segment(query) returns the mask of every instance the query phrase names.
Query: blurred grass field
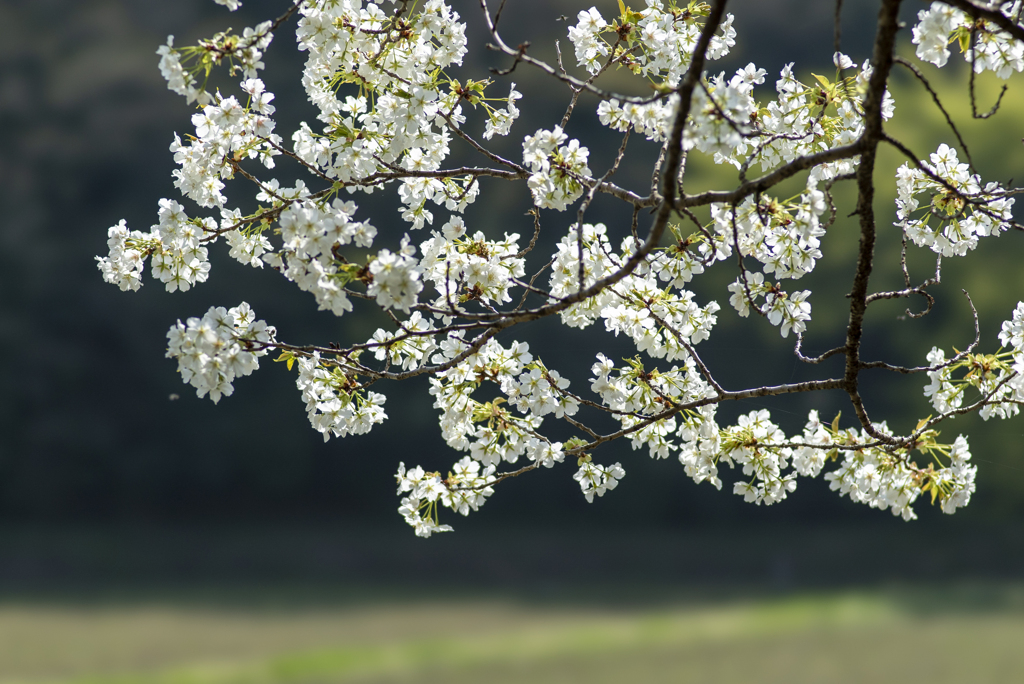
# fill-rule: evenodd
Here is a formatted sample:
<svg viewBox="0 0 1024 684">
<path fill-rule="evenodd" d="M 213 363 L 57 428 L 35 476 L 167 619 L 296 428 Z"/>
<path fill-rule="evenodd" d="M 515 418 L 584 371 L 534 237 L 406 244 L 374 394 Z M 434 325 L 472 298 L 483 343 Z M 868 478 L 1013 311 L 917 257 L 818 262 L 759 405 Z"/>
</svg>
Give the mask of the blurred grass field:
<svg viewBox="0 0 1024 684">
<path fill-rule="evenodd" d="M 805 594 L 732 600 L 690 600 L 628 606 L 620 602 L 612 588 L 596 589 L 591 604 L 433 597 L 430 601 L 343 601 L 319 607 L 280 601 L 205 605 L 188 597 L 88 602 L 5 602 L 0 608 L 0 683 L 125 684 L 254 684 L 344 682 L 837 682 L 1024 682 L 1024 587 L 979 585 Z M 605 597 L 611 607 L 597 608 Z"/>
</svg>

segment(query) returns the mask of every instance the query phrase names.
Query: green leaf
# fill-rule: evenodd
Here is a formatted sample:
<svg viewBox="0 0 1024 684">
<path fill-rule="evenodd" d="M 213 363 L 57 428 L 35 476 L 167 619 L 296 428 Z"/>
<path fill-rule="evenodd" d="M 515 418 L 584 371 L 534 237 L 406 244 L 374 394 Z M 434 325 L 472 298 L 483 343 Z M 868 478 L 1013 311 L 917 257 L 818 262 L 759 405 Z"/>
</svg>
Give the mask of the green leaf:
<svg viewBox="0 0 1024 684">
<path fill-rule="evenodd" d="M 618 6 L 620 10 L 620 15 L 625 15 L 627 11 L 627 9 L 623 1 L 624 0 L 618 0 Z"/>
<path fill-rule="evenodd" d="M 966 52 L 970 47 L 970 36 L 971 38 L 970 30 L 963 27 L 961 27 L 959 31 L 959 36 L 958 36 L 960 48 L 962 53 Z"/>
<path fill-rule="evenodd" d="M 838 412 L 833 421 L 831 427 L 833 434 L 837 434 L 839 430 L 839 424 L 841 413 L 842 411 Z"/>
<path fill-rule="evenodd" d="M 812 73 L 816 80 L 821 84 L 824 89 L 828 90 L 832 85 L 826 77 Z"/>
<path fill-rule="evenodd" d="M 281 352 L 280 356 L 274 362 L 285 362 L 286 366 L 289 371 L 292 369 L 295 359 L 294 352 L 287 350 Z"/>
<path fill-rule="evenodd" d="M 639 13 L 627 8 L 625 15 L 625 19 L 626 23 L 635 25 L 643 19 L 643 15 Z"/>
</svg>

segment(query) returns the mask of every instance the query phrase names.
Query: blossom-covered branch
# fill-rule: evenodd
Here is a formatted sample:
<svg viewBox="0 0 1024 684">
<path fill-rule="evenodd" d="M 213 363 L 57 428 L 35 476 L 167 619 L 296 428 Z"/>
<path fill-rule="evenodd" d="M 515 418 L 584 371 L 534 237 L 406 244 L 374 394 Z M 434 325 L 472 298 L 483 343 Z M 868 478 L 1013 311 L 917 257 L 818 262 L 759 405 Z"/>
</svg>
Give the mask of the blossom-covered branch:
<svg viewBox="0 0 1024 684">
<path fill-rule="evenodd" d="M 501 482 L 570 461 L 587 501 L 613 490 L 626 473 L 622 460 L 607 463 L 605 444 L 623 440 L 657 458 L 676 456 L 691 479 L 721 488 L 723 464 L 740 473 L 732 489 L 749 502 L 772 504 L 786 498 L 801 477 L 823 476 L 839 494 L 912 520 L 915 500 L 926 493 L 949 514 L 969 503 L 976 475 L 965 436 L 944 443 L 935 427 L 955 415 L 977 411 L 983 418 L 1015 416 L 1024 400 L 1024 302 L 1003 325 L 998 351 L 984 355 L 976 310 L 973 344 L 949 358 L 936 346 L 918 368 L 860 359 L 867 307 L 875 301 L 921 296 L 931 310 L 944 259 L 961 257 L 1013 226 L 1014 189 L 987 182 L 946 143 L 923 160 L 885 131 L 896 105 L 887 88 L 894 63 L 908 67 L 941 110 L 969 161 L 964 139 L 920 68 L 896 57 L 901 0 L 881 0 L 872 55 L 859 64 L 837 49 L 829 75 L 801 81 L 792 63 L 783 68 L 767 101 L 766 71 L 751 63 L 731 75 L 710 73 L 709 64 L 726 56 L 739 40 L 725 1 L 647 0 L 644 9 L 582 7 L 568 33 L 576 64 L 549 64 L 531 54 L 528 42 L 512 48 L 499 31 L 499 14 L 516 11 L 517 0 L 507 0 L 496 12 L 481 0 L 495 77 L 476 81 L 461 68 L 471 42 L 461 17 L 443 0 L 297 0 L 272 21 L 185 47 L 161 46 L 159 67 L 171 90 L 198 104 L 190 133 L 174 136 L 174 185 L 192 207 L 164 198 L 150 231 L 131 230 L 123 221 L 108 230 L 108 254 L 97 261 L 105 281 L 137 291 L 146 265 L 168 291 L 186 290 L 210 279 L 210 253 L 223 240 L 231 257 L 254 268 L 270 267 L 337 316 L 377 306 L 391 322 L 368 338 L 328 344 L 294 344 L 255 316 L 248 304 L 216 309 L 171 327 L 167 354 L 199 395 L 219 402 L 271 352 L 293 374 L 312 426 L 327 439 L 365 433 L 384 421 L 388 384 L 426 375 L 444 441 L 461 456 L 446 474 L 396 463 L 401 515 L 422 537 L 451 528 L 439 518 L 444 507 L 465 515 L 482 505 Z M 731 272 L 728 301 L 739 317 L 755 313 L 784 337 L 794 333 L 796 357 L 811 365 L 842 355 L 840 376 L 727 390 L 698 352 L 722 316 L 718 300 L 701 301 L 689 283 L 711 269 Z M 950 0 L 922 9 L 912 33 L 918 59 L 942 67 L 956 43 L 975 73 L 991 69 L 1001 79 L 1024 70 L 1020 1 L 998 5 Z M 853 183 L 859 242 L 843 346 L 809 357 L 801 349 L 812 315 L 812 291 L 791 284 L 817 268 L 826 232 L 840 230 L 834 185 Z M 636 354 L 617 363 L 603 353 L 588 361 L 591 385 L 582 391 L 514 334 L 518 325 L 541 318 L 629 338 Z M 295 18 L 298 49 L 307 55 L 301 79 L 315 122 L 302 122 L 287 141 L 276 130 L 274 99 L 259 76 L 264 52 L 276 33 Z M 826 423 L 812 410 L 801 433 L 787 436 L 763 408 L 721 425 L 716 410 L 722 402 L 808 392 L 845 392 L 857 424 Z M 936 413 L 903 435 L 871 416 L 860 392 L 861 373 L 872 368 L 930 379 L 923 392 Z M 543 128 L 521 131 L 521 156 L 498 154 L 491 140 L 509 136 L 531 98 L 507 78 L 527 68 L 565 89 L 566 113 Z M 481 197 L 480 178 L 521 185 L 534 203 L 522 235 L 469 224 L 464 212 Z M 884 142 L 909 157 L 896 173 L 895 227 L 904 237 L 899 256 L 876 254 L 876 236 L 892 222 L 874 206 L 878 146 Z M 684 189 L 690 155 L 702 155 L 739 173 L 735 185 L 689 195 Z M 587 116 L 604 127 L 618 150 L 611 166 L 593 170 L 591 156 L 580 119 Z M 658 159 L 639 188 L 611 176 L 644 144 Z M 935 275 L 912 286 L 906 256 L 908 244 L 936 253 Z M 398 199 L 396 216 L 364 217 L 352 196 L 386 192 Z M 623 202 L 628 220 L 594 221 L 592 205 L 598 192 Z M 221 65 L 245 78 L 234 95 L 207 89 L 207 77 Z M 878 267 L 900 269 L 904 288 L 872 293 L 870 279 Z M 307 174 L 288 187 L 272 174 L 280 162 Z M 619 93 L 608 85 L 615 70 L 632 76 L 639 87 Z M 460 147 L 482 161 L 457 166 L 447 160 Z M 555 252 L 541 255 L 539 238 L 555 230 Z M 796 180 L 802 189 L 789 197 L 778 193 Z M 216 0 L 234 11 L 240 0 Z M 598 102 L 588 113 L 584 93 Z"/>
</svg>

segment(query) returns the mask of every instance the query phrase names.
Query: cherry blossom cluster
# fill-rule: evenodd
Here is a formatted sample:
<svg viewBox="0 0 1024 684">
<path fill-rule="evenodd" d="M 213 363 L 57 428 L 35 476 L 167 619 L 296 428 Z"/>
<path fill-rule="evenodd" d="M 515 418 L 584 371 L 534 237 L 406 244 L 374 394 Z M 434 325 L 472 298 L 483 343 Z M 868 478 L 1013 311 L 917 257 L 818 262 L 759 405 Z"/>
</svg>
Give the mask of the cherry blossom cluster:
<svg viewBox="0 0 1024 684">
<path fill-rule="evenodd" d="M 404 370 L 415 370 L 428 361 L 432 352 L 437 348 L 433 334 L 436 329 L 430 321 L 422 316 L 421 312 L 415 310 L 409 318 L 402 322 L 400 330 L 392 332 L 379 328 L 372 337 L 372 346 L 375 357 L 378 361 L 388 359 L 390 363 L 401 366 Z"/>
<path fill-rule="evenodd" d="M 482 231 L 477 231 L 472 238 L 468 236 L 465 223 L 461 216 L 456 216 L 443 226 L 441 233 L 433 232 L 431 238 L 421 243 L 420 248 L 423 255 L 421 262 L 424 278 L 432 283 L 438 295 L 432 305 L 438 309 L 453 308 L 472 300 L 478 300 L 486 304 L 503 304 L 511 301 L 510 291 L 515 285 L 515 280 L 525 275 L 525 260 L 519 256 L 519 234 L 506 234 L 503 240 L 489 240 Z"/>
<path fill-rule="evenodd" d="M 957 509 L 967 505 L 975 489 L 976 466 L 969 462 L 971 457 L 967 441 L 961 434 L 952 445 L 940 445 L 935 442 L 936 432 L 927 430 L 919 439 L 916 448 L 939 463 L 946 464 L 936 469 L 932 463 L 926 468 L 919 467 L 904 451 L 893 453 L 881 448 L 847 449 L 843 451 L 843 459 L 838 468 L 823 475 L 832 490 L 873 508 L 886 509 L 908 521 L 918 518 L 912 506 L 919 496 L 926 493 L 930 494 L 932 502 L 938 500 L 944 513 L 953 514 Z M 833 431 L 830 437 L 840 443 L 863 444 L 869 436 L 854 430 Z M 889 431 L 883 422 L 875 426 L 884 433 Z M 804 433 L 811 431 L 814 420 L 813 416 Z M 815 432 L 828 429 L 819 426 Z"/>
<path fill-rule="evenodd" d="M 1014 201 L 998 183 L 991 182 L 982 187 L 980 176 L 971 172 L 968 164 L 959 162 L 956 150 L 943 143 L 929 158 L 931 163 L 914 169 L 908 164 L 901 165 L 897 173 L 897 215 L 900 221 L 896 223 L 916 245 L 926 247 L 943 256 L 963 256 L 977 246 L 980 237 L 996 236 L 1009 228 Z M 919 194 L 928 195 L 930 201 L 922 208 Z"/>
<path fill-rule="evenodd" d="M 939 414 L 952 414 L 961 409 L 966 401 L 982 402 L 979 414 L 985 420 L 994 417 L 1006 419 L 1017 415 L 1024 398 L 1024 302 L 1015 307 L 1011 320 L 1003 322 L 999 338 L 1000 342 L 1009 349 L 990 354 L 962 352 L 947 360 L 942 349 L 934 346 L 927 356 L 930 369 L 927 373 L 930 382 L 924 387 L 924 394 Z M 968 395 L 973 388 L 974 395 Z"/>
<path fill-rule="evenodd" d="M 311 425 L 323 435 L 325 443 L 331 436 L 342 437 L 351 434 L 362 434 L 370 431 L 375 424 L 381 423 L 387 417 L 382 407 L 386 399 L 384 395 L 367 390 L 354 378 L 340 367 L 323 361 L 317 351 L 310 356 L 298 359 L 299 372 L 296 380 L 296 384 L 306 404 L 307 414 Z"/>
<path fill-rule="evenodd" d="M 872 202 L 877 146 L 891 143 L 911 159 L 897 171 L 897 224 L 914 244 L 945 256 L 966 255 L 981 237 L 1002 234 L 1013 224 L 1013 190 L 987 183 L 947 145 L 920 161 L 881 132 L 896 108 L 886 86 L 893 59 L 858 63 L 837 49 L 826 73 L 801 81 L 788 63 L 770 91 L 765 71 L 752 62 L 730 75 L 707 73 L 707 63 L 728 55 L 738 37 L 721 1 L 648 0 L 640 11 L 619 3 L 618 15 L 583 9 L 568 31 L 577 63 L 552 66 L 532 56 L 529 43 L 505 45 L 486 0 L 482 1 L 489 43 L 505 61 L 484 81 L 469 77 L 460 68 L 472 45 L 461 17 L 443 0 L 292 0 L 278 19 L 181 48 L 171 38 L 157 51 L 168 88 L 196 105 L 191 134 L 173 136 L 174 185 L 195 210 L 164 198 L 149 232 L 133 231 L 122 221 L 108 230 L 108 255 L 96 259 L 104 280 L 128 291 L 140 288 L 146 262 L 168 291 L 186 290 L 210 278 L 210 253 L 223 236 L 230 259 L 282 275 L 338 317 L 375 309 L 390 321 L 365 339 L 327 346 L 287 344 L 244 304 L 172 326 L 168 348 L 184 380 L 216 403 L 272 349 L 293 373 L 312 427 L 326 439 L 366 433 L 384 419 L 387 384 L 426 374 L 445 443 L 462 455 L 446 475 L 399 464 L 400 513 L 420 537 L 449 530 L 438 511 L 475 512 L 505 479 L 576 460 L 575 478 L 588 502 L 619 486 L 626 469 L 597 450 L 616 439 L 659 460 L 675 455 L 689 478 L 723 489 L 723 464 L 736 474 L 731 490 L 749 502 L 768 505 L 787 499 L 801 477 L 824 477 L 839 494 L 910 520 L 923 493 L 949 514 L 968 503 L 976 484 L 966 440 L 939 442 L 938 423 L 964 411 L 1009 418 L 1024 399 L 1024 303 L 998 336 L 1007 349 L 984 355 L 973 347 L 950 358 L 936 345 L 925 367 L 893 371 L 928 374 L 925 395 L 937 413 L 904 435 L 869 419 L 857 386 L 863 313 L 874 300 L 926 295 L 932 280 L 914 289 L 902 259 L 906 290 L 869 294 L 876 217 Z M 722 314 L 720 302 L 690 288 L 693 280 L 711 270 L 725 272 L 730 305 L 740 317 L 754 316 L 797 338 L 796 356 L 812 363 L 836 354 L 846 357 L 846 372 L 837 378 L 728 391 L 699 356 Z M 838 223 L 832 186 L 856 180 L 862 246 L 844 345 L 812 359 L 799 351 L 811 320 L 811 291 L 787 286 L 817 268 L 828 231 L 855 229 Z M 964 9 L 937 2 L 921 13 L 913 34 L 919 58 L 942 67 L 954 39 L 978 71 L 992 70 L 1002 77 L 1024 70 L 1024 42 Z M 509 329 L 544 317 L 627 339 L 636 350 L 620 362 L 598 353 L 588 389 L 574 390 L 564 369 L 551 368 Z M 812 410 L 802 432 L 788 436 L 764 408 L 721 426 L 717 406 L 723 401 L 818 390 L 846 390 L 859 425 L 824 424 Z M 286 137 L 276 133 L 274 95 L 257 76 L 275 31 L 292 19 L 305 62 L 301 78 L 312 115 Z M 568 85 L 566 115 L 522 137 L 522 159 L 508 160 L 484 146 L 496 136 L 512 136 L 524 94 L 496 80 L 516 69 L 537 69 Z M 524 183 L 533 200 L 528 231 L 505 233 L 463 215 L 482 193 L 481 179 Z M 732 190 L 690 194 L 683 190 L 689 154 L 734 166 L 740 178 Z M 612 180 L 634 131 L 658 160 L 647 187 L 621 187 Z M 622 140 L 609 169 L 591 170 L 589 129 L 581 116 Z M 898 2 L 882 0 L 875 54 L 894 56 Z M 348 196 L 391 191 L 397 215 L 368 219 Z M 234 94 L 207 88 L 206 76 L 221 65 L 242 81 Z M 586 216 L 599 192 L 624 201 L 624 215 Z M 474 154 L 479 166 L 448 167 L 456 145 Z M 307 174 L 289 186 L 267 174 L 284 165 Z M 1020 2 L 997 8 L 1019 28 Z M 573 433 L 554 440 L 546 431 L 556 420 Z M 787 178 L 803 189 L 787 199 L 778 192 Z M 552 254 L 537 248 L 551 232 L 560 236 Z M 240 0 L 215 0 L 234 11 Z M 598 101 L 586 112 L 582 95 Z"/>
<path fill-rule="evenodd" d="M 270 264 L 301 289 L 313 294 L 321 310 L 329 310 L 339 316 L 352 309 L 352 305 L 342 286 L 353 276 L 353 266 L 337 260 L 334 254 L 335 245 L 355 244 L 360 247 L 370 247 L 377 230 L 367 222 L 351 221 L 357 207 L 351 202 L 342 202 L 336 198 L 330 204 L 313 202 L 304 184 L 292 189 L 273 189 L 279 196 L 292 198 L 289 202 L 279 200 L 274 203 L 279 211 L 278 222 L 283 243 L 279 250 L 274 250 L 265 236 L 253 234 L 249 239 L 259 239 L 258 248 L 264 261 Z M 227 233 L 229 242 L 237 231 Z M 259 267 L 263 264 L 253 259 L 252 265 Z M 232 215 L 230 221 L 238 218 L 237 213 Z"/>
<path fill-rule="evenodd" d="M 777 279 L 798 279 L 813 269 L 821 256 L 820 239 L 826 232 L 819 219 L 826 209 L 825 194 L 817 189 L 817 182 L 812 178 L 806 192 L 796 199 L 781 203 L 767 196 L 757 204 L 750 198 L 737 208 L 713 204 L 711 208 L 715 230 L 721 237 L 722 258 L 731 254 L 734 247 L 745 257 L 750 256 L 763 264 L 763 272 L 743 272 L 728 288 L 731 293 L 730 302 L 740 316 L 747 317 L 753 307 L 774 325 L 779 326 L 783 338 L 791 331 L 802 333 L 811 317 L 811 304 L 806 301 L 812 292 L 806 290 L 788 293 L 777 284 L 765 280 L 765 274 L 774 274 Z"/>
<path fill-rule="evenodd" d="M 259 367 L 258 358 L 267 354 L 267 346 L 275 340 L 276 330 L 261 320 L 257 321 L 249 305 L 245 302 L 228 310 L 221 307 L 211 307 L 202 318 L 189 318 L 184 324 L 179 321 L 169 329 L 167 357 L 178 360 L 178 369 L 183 381 L 195 387 L 198 397 L 208 396 L 216 404 L 222 396 L 230 396 L 233 392 L 233 380 L 250 374 Z"/>
<path fill-rule="evenodd" d="M 478 351 L 430 380 L 434 406 L 442 411 L 440 421 L 442 434 L 449 446 L 458 451 L 469 451 L 472 458 L 487 466 L 516 462 L 523 454 L 533 463 L 550 467 L 564 458 L 561 444 L 549 440 L 538 433 L 545 414 L 553 413 L 559 418 L 577 413 L 578 405 L 574 398 L 560 392 L 569 385 L 556 371 L 548 371 L 539 361 L 535 361 L 526 343 L 514 343 L 508 348 L 491 339 Z M 449 338 L 441 346 L 435 362 L 458 357 L 466 344 L 457 338 Z M 471 396 L 485 383 L 494 384 L 505 396 L 482 402 Z M 522 417 L 509 409 L 515 405 Z"/>
<path fill-rule="evenodd" d="M 837 76 L 833 82 L 820 75 L 814 85 L 803 84 L 793 76 L 793 64 L 785 66 L 776 85 L 778 100 L 763 106 L 754 99 L 754 86 L 763 83 L 766 72 L 752 63 L 739 70 L 726 82 L 724 74 L 709 78 L 706 88 L 696 91 L 692 107 L 703 115 L 690 120 L 685 130 L 684 145 L 712 155 L 716 163 L 729 163 L 739 168 L 755 162 L 768 170 L 803 156 L 849 144 L 863 132 L 861 100 L 873 70 L 868 61 L 852 76 L 843 76 L 844 70 L 855 67 L 852 60 L 842 53 L 836 53 Z M 597 110 L 601 123 L 616 130 L 625 131 L 631 127 L 651 140 L 662 141 L 668 135 L 679 100 L 672 95 L 649 103 L 621 102 L 615 98 L 602 101 Z M 850 173 L 855 167 L 855 155 L 849 158 L 814 166 L 810 179 L 816 181 Z M 894 114 L 895 102 L 886 90 L 882 110 L 883 118 L 888 119 Z"/>
<path fill-rule="evenodd" d="M 709 387 L 697 372 L 692 357 L 683 367 L 673 366 L 670 370 L 646 369 L 639 357 L 627 361 L 625 366 L 617 367 L 604 354 L 599 354 L 597 363 L 592 366 L 591 390 L 600 396 L 602 403 L 612 411 L 624 430 L 635 430 L 629 435 L 632 448 L 636 450 L 646 445 L 652 458 L 666 458 L 681 447 L 674 439 L 679 438 L 685 451 L 688 444 L 694 441 L 692 432 L 695 418 L 699 429 L 708 426 L 700 433 L 707 436 L 713 423 L 714 406 L 699 412 L 691 410 L 681 415 L 678 434 L 676 416 L 662 417 L 672 406 L 700 401 L 713 395 Z M 717 426 L 714 427 L 714 438 L 718 435 Z M 685 465 L 689 462 L 681 457 Z"/>
<path fill-rule="evenodd" d="M 685 290 L 676 293 L 659 285 L 659 280 L 682 280 L 673 258 L 665 251 L 655 265 L 661 275 L 655 277 L 648 266 L 641 270 L 645 275 L 629 276 L 600 294 L 565 309 L 561 314 L 563 322 L 570 327 L 584 328 L 603 318 L 606 329 L 617 335 L 621 332 L 636 341 L 638 349 L 656 358 L 665 358 L 670 361 L 686 356 L 685 345 L 707 339 L 717 319 L 718 303 L 713 301 L 702 307 L 697 304 L 693 293 Z M 569 295 L 580 287 L 579 273 L 583 273 L 582 285 L 587 286 L 615 271 L 636 247 L 633 237 L 624 238 L 622 255 L 615 254 L 607 238 L 607 227 L 603 224 L 582 224 L 558 243 L 550 280 L 550 292 L 556 297 Z M 578 257 L 582 246 L 583 261 Z"/>
<path fill-rule="evenodd" d="M 730 302 L 741 317 L 747 317 L 753 307 L 773 324 L 780 327 L 780 335 L 786 338 L 791 330 L 798 334 L 806 330 L 806 322 L 810 320 L 811 306 L 806 300 L 812 292 L 806 290 L 788 293 L 776 285 L 766 282 L 762 273 L 753 273 L 740 277 L 727 287 L 731 293 Z M 763 303 L 757 302 L 763 298 Z"/>
<path fill-rule="evenodd" d="M 780 202 L 765 195 L 758 204 L 750 198 L 736 208 L 716 204 L 711 207 L 715 230 L 721 237 L 722 257 L 731 256 L 733 246 L 738 246 L 740 254 L 752 257 L 763 264 L 764 273 L 772 274 L 781 279 L 798 279 L 812 271 L 821 255 L 820 240 L 825 234 L 825 228 L 821 225 L 820 217 L 826 210 L 825 196 L 812 181 L 806 192 L 797 199 Z"/>
<path fill-rule="evenodd" d="M 626 473 L 619 462 L 608 466 L 603 466 L 584 459 L 578 470 L 573 477 L 580 485 L 582 491 L 588 502 L 593 503 L 594 496 L 602 496 L 608 491 L 613 490 Z"/>
<path fill-rule="evenodd" d="M 913 42 L 917 45 L 916 54 L 918 58 L 941 67 L 945 65 L 950 55 L 948 44 L 957 41 L 966 61 L 972 64 L 975 72 L 993 71 L 999 78 L 1006 79 L 1013 73 L 1024 71 L 1024 44 L 1013 39 L 992 23 L 984 20 L 975 21 L 965 12 L 940 2 L 933 2 L 929 8 L 918 12 L 918 22 L 913 29 Z M 1022 6 L 1021 0 L 998 4 L 998 10 L 1006 17 L 1019 23 Z"/>
<path fill-rule="evenodd" d="M 707 2 L 691 2 L 684 8 L 679 8 L 675 1 L 648 0 L 646 9 L 637 12 L 627 9 L 620 4 L 621 16 L 610 25 L 595 7 L 579 12 L 576 26 L 569 28 L 569 38 L 574 46 L 578 64 L 592 74 L 599 74 L 603 69 L 607 58 L 611 57 L 637 75 L 661 81 L 666 87 L 675 87 L 690 64 L 693 52 L 704 25 L 699 19 L 709 16 L 710 6 Z M 736 32 L 732 26 L 733 16 L 728 14 L 716 31 L 708 46 L 707 55 L 709 59 L 722 59 L 735 44 Z"/>
<path fill-rule="evenodd" d="M 451 531 L 451 526 L 438 524 L 437 504 L 456 511 L 465 516 L 471 511 L 476 511 L 494 491 L 489 485 L 496 470 L 495 465 L 485 466 L 467 456 L 458 461 L 446 478 L 442 479 L 440 473 L 426 473 L 419 465 L 407 471 L 404 463 L 400 463 L 397 475 L 399 495 L 406 494 L 401 501 L 399 512 L 414 529 L 417 536 L 428 537 L 437 532 Z"/>
<path fill-rule="evenodd" d="M 138 231 L 132 231 L 127 228 L 126 223 L 122 218 L 119 224 L 108 229 L 108 257 L 96 257 L 104 281 L 118 286 L 123 291 L 131 290 L 136 291 L 142 285 L 141 278 L 145 265 L 145 260 L 153 247 L 152 235 Z"/>
<path fill-rule="evenodd" d="M 539 130 L 532 136 L 526 136 L 523 145 L 523 157 L 531 172 L 528 182 L 536 206 L 564 211 L 570 203 L 575 202 L 583 193 L 583 182 L 591 173 L 587 163 L 589 152 L 586 147 L 581 147 L 578 140 L 574 139 L 563 145 L 567 137 L 559 125 L 550 130 Z"/>
<path fill-rule="evenodd" d="M 207 281 L 209 271 L 208 250 L 201 242 L 202 235 L 216 225 L 211 219 L 189 220 L 179 202 L 162 198 L 159 203 L 159 223 L 152 226 L 150 232 L 130 231 L 123 221 L 108 230 L 108 256 L 95 258 L 106 282 L 118 285 L 121 290 L 137 290 L 142 285 L 141 278 L 146 259 L 150 257 L 153 277 L 163 282 L 168 292 L 188 291 L 194 284 Z"/>
<path fill-rule="evenodd" d="M 835 53 L 833 60 L 837 69 L 834 81 L 816 74 L 816 83 L 808 85 L 795 78 L 792 63 L 784 67 L 776 84 L 778 99 L 759 111 L 757 119 L 760 142 L 755 158 L 766 170 L 800 157 L 851 144 L 863 134 L 863 98 L 874 70 L 868 60 L 852 75 L 846 75 L 846 70 L 857 68 L 851 58 L 843 53 Z M 846 158 L 817 165 L 808 176 L 811 182 L 835 178 L 853 172 L 856 167 L 857 154 Z M 886 88 L 883 95 L 880 112 L 884 121 L 894 116 L 895 102 Z"/>
<path fill-rule="evenodd" d="M 171 91 L 186 97 L 188 103 L 197 102 L 201 105 L 207 105 L 216 99 L 213 94 L 207 91 L 205 81 L 197 86 L 196 76 L 201 73 L 208 77 L 210 70 L 226 61 L 230 66 L 232 76 L 240 70 L 248 78 L 256 78 L 258 71 L 264 67 L 262 60 L 263 53 L 273 40 L 272 22 L 266 21 L 253 28 L 245 27 L 242 36 L 222 32 L 196 46 L 175 49 L 173 36 L 169 36 L 166 45 L 160 47 L 157 52 L 160 56 L 159 68 Z M 228 0 L 218 3 L 227 5 L 232 12 L 242 4 L 237 0 Z"/>
</svg>

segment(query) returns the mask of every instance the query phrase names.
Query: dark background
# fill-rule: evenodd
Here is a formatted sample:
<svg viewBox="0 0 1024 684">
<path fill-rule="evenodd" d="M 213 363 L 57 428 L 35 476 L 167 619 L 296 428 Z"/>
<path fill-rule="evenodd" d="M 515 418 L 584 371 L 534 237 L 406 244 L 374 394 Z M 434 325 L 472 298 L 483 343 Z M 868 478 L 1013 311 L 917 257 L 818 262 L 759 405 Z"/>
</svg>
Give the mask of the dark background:
<svg viewBox="0 0 1024 684">
<path fill-rule="evenodd" d="M 172 582 L 268 581 L 426 583 L 454 581 L 486 587 L 604 581 L 790 586 L 914 579 L 1021 577 L 1024 476 L 1021 421 L 986 424 L 971 416 L 943 426 L 950 442 L 960 430 L 969 435 L 980 472 L 973 504 L 951 518 L 919 501 L 920 522 L 908 523 L 833 495 L 822 480 L 802 480 L 791 499 L 770 508 L 754 507 L 726 491 L 692 484 L 674 458 L 656 462 L 622 442 L 602 447 L 597 460 L 622 462 L 628 473 L 618 490 L 588 506 L 566 465 L 503 484 L 484 509 L 466 519 L 447 513 L 457 532 L 423 541 L 398 517 L 393 475 L 400 460 L 442 470 L 459 457 L 442 443 L 423 380 L 383 387 L 389 420 L 368 435 L 324 442 L 307 421 L 292 373 L 266 359 L 260 372 L 237 381 L 235 394 L 215 406 L 181 383 L 172 361 L 163 358 L 166 331 L 174 321 L 245 300 L 289 342 L 365 340 L 381 322 L 368 308 L 337 320 L 276 273 L 239 266 L 219 243 L 212 250 L 213 278 L 187 293 L 170 295 L 146 273 L 142 290 L 128 294 L 102 282 L 92 256 L 106 254 L 106 228 L 124 217 L 132 228 L 145 230 L 154 222 L 157 198 L 179 197 L 171 182 L 171 134 L 190 130 L 190 108 L 160 78 L 155 50 L 172 33 L 180 47 L 231 25 L 238 30 L 279 14 L 286 3 L 251 0 L 235 15 L 205 0 L 165 3 L 136 0 L 0 0 L 0 462 L 0 592 Z M 898 320 L 906 303 L 883 303 L 872 309 L 864 355 L 916 366 L 933 343 L 964 348 L 972 337 L 970 312 L 958 289 L 968 288 L 982 316 L 983 349 L 994 350 L 996 332 L 1024 291 L 1017 255 L 1023 236 L 1011 233 L 946 267 L 935 314 L 921 321 Z M 764 100 L 784 63 L 831 75 L 831 3 L 735 1 L 738 48 L 720 67 L 728 72 L 752 60 L 768 71 Z M 694 283 L 700 302 L 715 298 L 724 306 L 712 338 L 701 347 L 714 372 L 731 388 L 817 377 L 840 367 L 803 367 L 774 327 L 735 316 L 723 287 L 735 276 L 724 264 Z M 795 287 L 815 291 L 808 343 L 811 353 L 842 343 L 856 224 L 841 220 L 825 240 L 822 267 Z M 513 334 L 584 389 L 593 353 L 630 354 L 621 341 L 543 321 Z M 315 119 L 298 82 L 303 57 L 294 50 L 293 23 L 279 31 L 265 58 L 264 81 L 276 96 L 278 130 L 287 140 L 299 121 Z M 502 20 L 506 42 L 532 41 L 531 54 L 553 60 L 553 42 L 564 35 L 569 2 L 510 2 Z M 1019 177 L 1024 116 L 1011 98 L 987 133 L 979 126 L 975 154 L 986 180 Z M 515 158 L 523 135 L 558 122 L 569 95 L 521 66 L 513 77 L 524 93 L 523 117 L 496 149 Z M 870 410 L 904 432 L 931 410 L 921 393 L 924 378 L 865 377 Z M 466 214 L 471 230 L 529 233 L 526 188 L 485 184 L 479 202 Z M 721 408 L 722 421 L 765 406 L 788 432 L 799 430 L 809 408 L 853 418 L 843 396 L 803 395 Z M 875 289 L 897 284 L 898 231 L 888 231 L 895 155 L 878 175 L 880 241 Z M 870 52 L 874 3 L 845 2 L 843 49 L 861 62 Z M 602 172 L 618 144 L 601 144 L 594 102 L 582 97 L 569 132 L 591 146 L 591 169 Z M 479 78 L 507 62 L 484 48 L 476 2 L 455 3 L 471 31 L 465 74 Z M 383 247 L 405 232 L 390 192 L 353 198 L 380 231 Z M 634 137 L 633 157 L 617 175 L 618 183 L 642 190 L 654 148 Z M 896 104 L 906 135 L 917 141 L 927 104 L 918 91 Z M 619 228 L 628 218 L 620 206 L 601 197 L 589 217 Z M 540 255 L 565 231 L 570 216 L 548 211 Z M 729 178 L 698 162 L 688 190 Z M 915 280 L 926 278 L 930 257 L 914 254 Z M 452 163 L 477 162 L 456 143 Z M 914 147 L 926 155 L 940 140 L 929 139 Z M 965 82 L 961 79 L 950 96 L 962 104 Z M 908 21 L 924 3 L 907 3 Z M 282 163 L 282 182 L 296 172 Z"/>
</svg>

